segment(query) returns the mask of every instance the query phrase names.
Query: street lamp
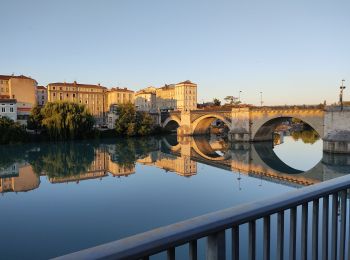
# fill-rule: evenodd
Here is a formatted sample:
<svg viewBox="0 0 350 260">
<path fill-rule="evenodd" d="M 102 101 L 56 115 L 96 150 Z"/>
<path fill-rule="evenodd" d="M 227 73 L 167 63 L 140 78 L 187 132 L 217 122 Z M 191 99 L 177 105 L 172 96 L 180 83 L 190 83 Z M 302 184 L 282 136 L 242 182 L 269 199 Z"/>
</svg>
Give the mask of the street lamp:
<svg viewBox="0 0 350 260">
<path fill-rule="evenodd" d="M 342 85 L 340 87 L 340 91 L 339 100 L 341 108 L 341 112 L 343 109 L 343 92 L 346 87 L 344 85 L 345 80 L 343 78 L 342 83 Z"/>
<path fill-rule="evenodd" d="M 260 104 L 262 108 L 263 103 L 262 96 L 263 92 L 260 92 Z"/>
<path fill-rule="evenodd" d="M 240 98 L 242 91 L 240 90 L 239 92 L 238 101 L 241 102 Z"/>
</svg>

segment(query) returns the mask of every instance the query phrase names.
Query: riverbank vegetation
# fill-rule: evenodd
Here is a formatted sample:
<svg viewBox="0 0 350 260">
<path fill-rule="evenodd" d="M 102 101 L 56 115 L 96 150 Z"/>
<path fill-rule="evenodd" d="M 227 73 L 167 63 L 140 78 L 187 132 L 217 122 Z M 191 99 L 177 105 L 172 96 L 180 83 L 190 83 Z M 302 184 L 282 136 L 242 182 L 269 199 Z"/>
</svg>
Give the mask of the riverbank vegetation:
<svg viewBox="0 0 350 260">
<path fill-rule="evenodd" d="M 0 144 L 7 144 L 20 143 L 25 142 L 28 138 L 27 134 L 23 126 L 22 126 L 18 123 L 6 117 L 2 117 L 4 118 L 0 118 Z"/>
<path fill-rule="evenodd" d="M 85 106 L 77 103 L 69 102 L 49 102 L 44 107 L 40 108 L 36 106 L 32 110 L 28 123 L 28 129 L 45 133 L 50 140 L 65 140 L 82 139 L 93 136 L 94 119 Z"/>
<path fill-rule="evenodd" d="M 118 105 L 117 110 L 118 118 L 116 119 L 115 126 L 116 133 L 119 135 L 134 136 L 143 136 L 151 134 L 153 130 L 153 120 L 149 114 L 144 112 L 138 111 L 137 112 L 133 104 L 129 103 L 129 104 Z"/>
</svg>

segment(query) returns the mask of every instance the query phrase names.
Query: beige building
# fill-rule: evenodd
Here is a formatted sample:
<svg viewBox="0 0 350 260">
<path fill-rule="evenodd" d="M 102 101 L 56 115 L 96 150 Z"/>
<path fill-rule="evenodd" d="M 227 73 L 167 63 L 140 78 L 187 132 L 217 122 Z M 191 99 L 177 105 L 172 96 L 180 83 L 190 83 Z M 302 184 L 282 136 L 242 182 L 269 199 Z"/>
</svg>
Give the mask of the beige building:
<svg viewBox="0 0 350 260">
<path fill-rule="evenodd" d="M 17 120 L 21 123 L 25 124 L 30 114 L 32 107 L 36 104 L 37 100 L 36 91 L 37 85 L 37 81 L 29 77 L 21 75 L 20 76 L 10 75 L 0 75 L 0 98 L 5 99 L 17 99 Z"/>
<path fill-rule="evenodd" d="M 62 101 L 66 101 L 75 102 L 86 105 L 91 114 L 95 117 L 97 123 L 102 123 L 105 115 L 106 109 L 105 93 L 107 89 L 100 85 L 80 84 L 75 81 L 72 83 L 51 83 L 47 85 L 47 93 L 49 102 Z"/>
<path fill-rule="evenodd" d="M 134 91 L 130 90 L 126 88 L 121 88 L 118 87 L 107 90 L 106 94 L 107 98 L 106 96 L 107 103 L 106 104 L 107 111 L 109 111 L 111 105 L 121 104 L 134 103 Z"/>
<path fill-rule="evenodd" d="M 197 85 L 188 80 L 187 81 L 181 82 L 175 85 L 175 89 L 176 109 L 179 110 L 184 111 L 193 110 L 197 109 Z"/>
<path fill-rule="evenodd" d="M 173 84 L 169 84 L 171 85 L 164 85 L 164 86 L 157 89 L 156 92 L 156 97 L 157 109 L 161 110 L 176 110 L 177 106 L 177 102 L 175 94 L 175 85 Z"/>
<path fill-rule="evenodd" d="M 135 97 L 135 105 L 137 110 L 140 111 L 151 112 L 155 112 L 157 111 L 156 102 L 156 89 L 152 87 L 150 87 L 136 92 Z"/>
</svg>

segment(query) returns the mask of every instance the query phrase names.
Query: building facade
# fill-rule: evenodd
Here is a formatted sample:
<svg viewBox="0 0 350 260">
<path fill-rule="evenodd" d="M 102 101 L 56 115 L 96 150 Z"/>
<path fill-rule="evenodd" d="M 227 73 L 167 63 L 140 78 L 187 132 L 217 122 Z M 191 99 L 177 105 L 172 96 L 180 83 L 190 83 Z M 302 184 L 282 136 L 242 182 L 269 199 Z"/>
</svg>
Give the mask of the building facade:
<svg viewBox="0 0 350 260">
<path fill-rule="evenodd" d="M 36 92 L 37 100 L 37 104 L 40 106 L 44 106 L 47 102 L 48 99 L 47 94 L 47 88 L 43 86 L 37 86 Z"/>
<path fill-rule="evenodd" d="M 164 86 L 157 89 L 156 92 L 156 97 L 157 109 L 161 111 L 170 110 L 175 110 L 177 107 L 177 101 L 175 95 L 175 85 L 173 84 L 169 84 L 171 85 L 164 85 Z"/>
<path fill-rule="evenodd" d="M 193 110 L 197 109 L 197 85 L 188 80 L 187 81 L 181 82 L 177 84 L 166 84 L 162 87 L 158 88 L 151 87 L 143 89 L 139 91 L 135 94 L 135 105 L 139 111 L 157 112 L 162 111 L 181 110 L 179 111 Z"/>
<path fill-rule="evenodd" d="M 176 109 L 179 110 L 184 111 L 193 110 L 197 109 L 197 84 L 190 82 L 192 81 L 186 80 L 188 81 L 181 82 L 175 85 L 175 89 Z"/>
<path fill-rule="evenodd" d="M 15 99 L 17 106 L 17 121 L 25 125 L 29 117 L 32 108 L 37 102 L 36 87 L 37 89 L 37 81 L 29 77 L 21 75 L 20 76 L 10 75 L 0 75 L 0 98 L 5 99 Z"/>
<path fill-rule="evenodd" d="M 147 88 L 136 92 L 135 97 L 135 105 L 137 110 L 139 111 L 150 112 L 154 112 L 157 110 L 156 103 L 156 95 L 155 88 Z"/>
<path fill-rule="evenodd" d="M 48 102 L 63 101 L 75 102 L 77 103 L 86 105 L 91 114 L 95 117 L 97 123 L 103 123 L 106 110 L 106 96 L 105 94 L 107 89 L 100 85 L 80 84 L 75 81 L 72 83 L 59 83 L 51 83 L 47 85 L 47 94 Z"/>
<path fill-rule="evenodd" d="M 132 91 L 126 88 L 121 88 L 117 87 L 106 91 L 106 98 L 107 102 L 106 103 L 106 108 L 108 112 L 109 110 L 111 105 L 121 104 L 134 103 L 134 91 Z"/>
<path fill-rule="evenodd" d="M 14 121 L 17 121 L 17 103 L 16 99 L 0 99 L 0 118 L 5 117 L 6 117 Z"/>
</svg>

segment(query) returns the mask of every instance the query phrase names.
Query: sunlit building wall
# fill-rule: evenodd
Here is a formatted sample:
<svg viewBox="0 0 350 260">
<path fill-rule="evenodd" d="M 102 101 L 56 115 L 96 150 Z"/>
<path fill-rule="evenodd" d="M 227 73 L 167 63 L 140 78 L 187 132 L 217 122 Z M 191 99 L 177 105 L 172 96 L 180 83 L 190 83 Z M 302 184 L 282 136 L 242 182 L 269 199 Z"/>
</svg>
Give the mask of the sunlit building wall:
<svg viewBox="0 0 350 260">
<path fill-rule="evenodd" d="M 63 101 L 75 102 L 77 103 L 86 105 L 91 114 L 95 117 L 97 123 L 103 123 L 106 109 L 105 93 L 107 89 L 101 85 L 97 85 L 81 84 L 75 81 L 72 83 L 59 83 L 51 83 L 47 85 L 48 102 Z"/>
</svg>

